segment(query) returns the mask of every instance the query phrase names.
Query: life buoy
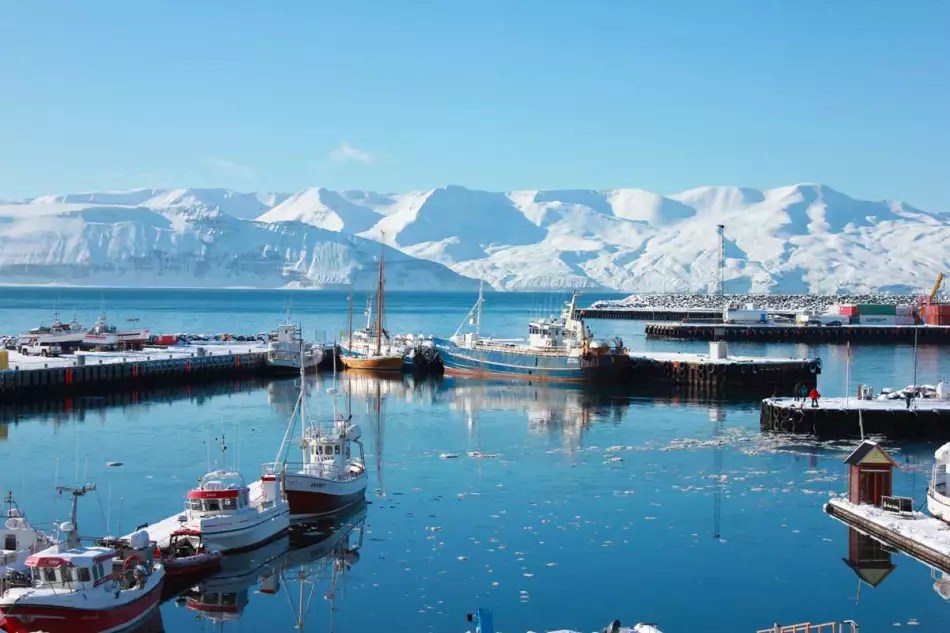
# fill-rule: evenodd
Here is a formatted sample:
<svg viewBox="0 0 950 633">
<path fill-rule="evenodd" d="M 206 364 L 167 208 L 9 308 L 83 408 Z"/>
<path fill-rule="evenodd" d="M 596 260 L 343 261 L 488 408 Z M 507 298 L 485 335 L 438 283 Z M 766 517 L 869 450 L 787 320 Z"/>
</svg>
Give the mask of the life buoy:
<svg viewBox="0 0 950 633">
<path fill-rule="evenodd" d="M 552 341 L 548 339 L 548 340 L 545 341 L 545 346 L 548 347 L 552 347 L 553 345 Z"/>
<path fill-rule="evenodd" d="M 813 361 L 809 363 L 808 367 L 809 371 L 813 374 L 817 373 L 817 364 Z"/>
<path fill-rule="evenodd" d="M 141 562 L 143 560 L 137 555 L 132 555 L 127 558 L 123 564 L 123 572 L 128 571 L 133 568 L 135 563 Z"/>
</svg>

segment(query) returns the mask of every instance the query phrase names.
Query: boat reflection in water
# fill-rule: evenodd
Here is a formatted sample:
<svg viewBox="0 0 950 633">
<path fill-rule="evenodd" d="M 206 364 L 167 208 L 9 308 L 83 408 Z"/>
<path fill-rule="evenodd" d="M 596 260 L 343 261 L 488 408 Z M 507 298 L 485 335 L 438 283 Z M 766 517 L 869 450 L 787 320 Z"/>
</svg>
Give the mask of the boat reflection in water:
<svg viewBox="0 0 950 633">
<path fill-rule="evenodd" d="M 250 552 L 225 557 L 220 571 L 182 592 L 176 603 L 196 613 L 197 617 L 215 625 L 217 630 L 225 630 L 226 623 L 240 620 L 253 595 L 270 596 L 280 593 L 282 584 L 293 609 L 293 619 L 298 630 L 302 630 L 303 623 L 319 585 L 327 581 L 324 594 L 331 603 L 331 619 L 333 613 L 335 588 L 342 574 L 359 559 L 367 507 L 365 503 L 346 513 L 314 523 L 295 524 L 289 535 Z"/>
</svg>

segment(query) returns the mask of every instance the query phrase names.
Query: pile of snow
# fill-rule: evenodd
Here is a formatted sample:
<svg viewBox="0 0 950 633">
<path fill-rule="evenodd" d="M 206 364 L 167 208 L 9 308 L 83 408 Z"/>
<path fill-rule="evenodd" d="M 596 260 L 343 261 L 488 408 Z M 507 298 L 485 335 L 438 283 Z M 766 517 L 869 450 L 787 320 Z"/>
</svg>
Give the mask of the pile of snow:
<svg viewBox="0 0 950 633">
<path fill-rule="evenodd" d="M 798 295 L 776 294 L 747 294 L 718 296 L 714 295 L 680 294 L 649 294 L 639 293 L 617 300 L 598 300 L 588 307 L 595 309 L 661 309 L 682 310 L 689 309 L 719 311 L 724 306 L 740 306 L 753 305 L 758 309 L 779 312 L 803 312 L 823 314 L 833 305 L 848 304 L 909 305 L 916 303 L 917 295 L 872 294 L 852 295 Z M 950 294 L 939 297 L 942 302 L 950 302 Z"/>
<path fill-rule="evenodd" d="M 925 212 L 898 201 L 861 201 L 819 184 L 801 184 L 766 190 L 732 187 L 703 187 L 670 196 L 637 189 L 486 192 L 456 186 L 402 193 L 381 193 L 310 188 L 295 194 L 239 193 L 223 189 L 150 189 L 40 197 L 0 207 L 0 241 L 18 252 L 17 261 L 46 258 L 34 249 L 59 242 L 9 228 L 10 217 L 41 214 L 43 209 L 58 208 L 58 212 L 122 207 L 135 212 L 156 231 L 155 220 L 143 215 L 147 209 L 169 219 L 181 242 L 189 241 L 182 218 L 215 211 L 232 219 L 257 219 L 261 224 L 308 226 L 323 232 L 306 234 L 322 242 L 332 233 L 383 242 L 415 260 L 427 260 L 468 278 L 482 278 L 498 290 L 600 288 L 642 293 L 713 294 L 718 286 L 719 242 L 716 225 L 725 225 L 725 286 L 727 293 L 836 294 L 915 294 L 928 290 L 938 272 L 950 270 L 950 214 Z M 80 242 L 99 239 L 93 250 L 102 248 L 102 236 L 76 235 L 86 224 L 66 221 L 51 230 L 74 247 L 50 259 L 68 267 L 82 266 L 83 248 L 75 248 Z M 169 236 L 148 234 L 140 249 L 152 238 L 159 239 L 158 250 L 167 251 Z M 299 242 L 295 254 L 279 253 L 299 272 Z M 250 274 L 244 285 L 259 285 L 261 281 Z M 297 227 L 295 240 L 305 234 Z"/>
</svg>

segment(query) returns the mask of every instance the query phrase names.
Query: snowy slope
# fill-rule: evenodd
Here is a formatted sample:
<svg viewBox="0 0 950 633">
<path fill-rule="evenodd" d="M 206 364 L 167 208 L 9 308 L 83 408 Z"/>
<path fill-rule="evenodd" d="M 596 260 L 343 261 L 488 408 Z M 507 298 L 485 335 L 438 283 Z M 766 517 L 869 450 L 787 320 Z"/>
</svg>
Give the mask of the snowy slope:
<svg viewBox="0 0 950 633">
<path fill-rule="evenodd" d="M 295 222 L 263 223 L 237 218 L 210 206 L 177 204 L 161 209 L 133 206 L 44 202 L 0 206 L 0 278 L 5 283 L 125 286 L 210 287 L 343 287 L 374 288 L 380 247 L 376 242 Z M 415 259 L 387 247 L 386 286 L 391 289 L 473 289 L 478 282 L 458 275 L 438 263 Z"/>
<path fill-rule="evenodd" d="M 383 242 L 401 254 L 404 269 L 423 276 L 418 285 L 467 283 L 457 277 L 483 278 L 499 290 L 606 288 L 625 291 L 706 292 L 716 288 L 719 251 L 717 224 L 725 225 L 726 287 L 729 292 L 915 292 L 929 288 L 938 271 L 950 271 L 950 214 L 926 212 L 900 202 L 857 200 L 824 185 L 802 184 L 764 190 L 735 187 L 703 187 L 667 196 L 639 189 L 488 192 L 450 186 L 427 191 L 384 193 L 309 188 L 295 194 L 240 193 L 222 189 L 157 189 L 46 196 L 0 207 L 0 267 L 54 265 L 66 268 L 49 270 L 49 279 L 76 274 L 86 266 L 119 266 L 157 251 L 181 258 L 197 257 L 214 271 L 201 284 L 263 285 L 344 283 L 373 262 L 372 241 Z M 408 272 L 399 283 L 414 286 Z"/>
</svg>

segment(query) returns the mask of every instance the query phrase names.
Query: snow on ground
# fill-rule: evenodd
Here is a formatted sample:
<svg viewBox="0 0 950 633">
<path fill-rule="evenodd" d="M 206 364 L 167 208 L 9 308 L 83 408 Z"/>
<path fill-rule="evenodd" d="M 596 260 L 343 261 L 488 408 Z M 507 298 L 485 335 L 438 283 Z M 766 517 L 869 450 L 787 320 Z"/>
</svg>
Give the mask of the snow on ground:
<svg viewBox="0 0 950 633">
<path fill-rule="evenodd" d="M 182 358 L 197 356 L 199 347 L 203 347 L 207 356 L 234 354 L 263 353 L 267 350 L 266 345 L 255 343 L 207 343 L 200 345 L 178 345 L 165 348 L 146 347 L 141 351 L 111 352 L 88 352 L 82 351 L 57 357 L 27 356 L 14 351 L 9 351 L 9 368 L 22 370 L 61 367 L 75 367 L 77 356 L 84 356 L 86 365 Z"/>
<path fill-rule="evenodd" d="M 849 398 L 827 398 L 821 397 L 819 401 L 819 408 L 825 409 L 844 410 L 881 411 L 906 410 L 906 402 L 902 400 L 862 400 L 855 397 Z M 950 410 L 950 400 L 930 398 L 926 399 L 913 399 L 911 407 L 921 410 Z M 770 398 L 765 401 L 774 406 L 789 408 L 799 408 L 802 404 L 802 400 L 797 402 L 792 398 Z M 810 407 L 812 403 L 808 402 L 805 406 Z"/>
<path fill-rule="evenodd" d="M 856 505 L 845 499 L 834 498 L 829 501 L 829 505 L 848 513 L 854 514 L 871 523 L 887 531 L 892 532 L 909 539 L 933 551 L 945 556 L 950 556 L 950 524 L 920 512 L 906 513 L 902 515 L 884 511 L 880 508 L 866 504 Z"/>
<path fill-rule="evenodd" d="M 634 360 L 641 359 L 665 362 L 678 362 L 731 365 L 736 364 L 777 364 L 793 362 L 807 363 L 814 359 L 797 358 L 728 356 L 724 359 L 713 359 L 709 355 L 693 353 L 675 352 L 629 352 L 629 357 Z"/>
<path fill-rule="evenodd" d="M 401 194 L 309 188 L 296 194 L 240 193 L 224 189 L 155 189 L 46 196 L 0 207 L 0 282 L 123 285 L 120 279 L 130 271 L 155 273 L 145 282 L 160 285 L 324 286 L 350 283 L 354 272 L 342 252 L 370 267 L 373 254 L 359 238 L 382 241 L 420 265 L 401 279 L 407 289 L 447 289 L 447 283 L 461 287 L 456 274 L 483 279 L 499 290 L 603 288 L 634 292 L 712 293 L 718 288 L 719 242 L 716 225 L 724 224 L 725 288 L 730 293 L 919 293 L 929 289 L 938 272 L 950 269 L 950 214 L 924 212 L 900 201 L 859 201 L 822 184 L 799 184 L 767 190 L 733 187 L 703 187 L 668 196 L 638 189 L 487 192 L 453 186 Z M 258 238 L 269 224 L 278 239 L 263 243 Z M 97 208 L 96 217 L 68 215 L 89 207 Z M 133 209 L 130 214 L 109 216 L 104 208 Z M 45 213 L 41 228 L 29 221 Z M 150 211 L 168 218 L 165 226 Z"/>
<path fill-rule="evenodd" d="M 847 304 L 907 305 L 916 303 L 917 295 L 877 294 L 846 295 L 754 294 L 725 295 L 723 298 L 717 295 L 681 294 L 641 294 L 632 295 L 619 300 L 599 300 L 588 306 L 593 309 L 619 309 L 635 311 L 649 311 L 654 309 L 673 310 L 691 310 L 720 311 L 724 305 L 743 307 L 751 303 L 758 309 L 787 312 L 812 312 L 822 314 L 832 305 Z M 950 295 L 941 295 L 941 302 L 950 302 Z"/>
</svg>

